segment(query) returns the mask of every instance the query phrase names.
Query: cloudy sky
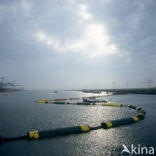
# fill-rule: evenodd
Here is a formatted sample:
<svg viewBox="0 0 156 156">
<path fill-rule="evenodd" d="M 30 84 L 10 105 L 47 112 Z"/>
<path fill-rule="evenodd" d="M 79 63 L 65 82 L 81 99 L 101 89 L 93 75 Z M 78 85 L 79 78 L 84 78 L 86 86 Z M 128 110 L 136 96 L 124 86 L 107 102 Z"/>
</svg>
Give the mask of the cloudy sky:
<svg viewBox="0 0 156 156">
<path fill-rule="evenodd" d="M 4 76 L 9 80 L 14 80 L 23 85 L 25 89 L 76 89 L 85 88 L 140 87 L 148 86 L 150 80 L 150 86 L 156 86 L 156 0 L 97 0 L 39 0 L 0 0 L 0 76 Z"/>
</svg>

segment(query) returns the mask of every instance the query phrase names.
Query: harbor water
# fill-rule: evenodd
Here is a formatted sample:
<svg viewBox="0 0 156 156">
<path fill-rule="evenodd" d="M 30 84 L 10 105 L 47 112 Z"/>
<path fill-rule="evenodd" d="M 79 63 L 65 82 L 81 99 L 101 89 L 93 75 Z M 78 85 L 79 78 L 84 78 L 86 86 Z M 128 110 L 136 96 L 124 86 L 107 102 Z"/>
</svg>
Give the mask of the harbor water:
<svg viewBox="0 0 156 156">
<path fill-rule="evenodd" d="M 121 155 L 124 143 L 129 149 L 132 144 L 136 147 L 154 147 L 156 151 L 156 95 L 126 94 L 128 95 L 118 95 L 106 97 L 104 99 L 113 103 L 120 103 L 125 105 L 129 104 L 141 107 L 146 110 L 146 118 L 138 123 L 118 127 L 109 129 L 102 129 L 91 131 L 87 133 L 53 137 L 39 140 L 25 140 L 6 142 L 0 145 L 0 156 L 103 156 L 114 155 L 116 156 Z M 136 115 L 136 111 L 125 107 L 113 107 L 91 106 L 63 105 L 35 103 L 34 101 L 40 99 L 48 99 L 78 97 L 89 96 L 93 94 L 83 93 L 76 91 L 61 91 L 61 90 L 56 93 L 52 91 L 25 91 L 8 93 L 6 97 L 4 93 L 0 93 L 0 135 L 6 137 L 10 137 L 26 135 L 29 130 L 48 130 L 56 128 L 72 127 L 83 124 L 87 124 L 90 126 L 98 126 L 104 121 L 113 120 Z"/>
</svg>

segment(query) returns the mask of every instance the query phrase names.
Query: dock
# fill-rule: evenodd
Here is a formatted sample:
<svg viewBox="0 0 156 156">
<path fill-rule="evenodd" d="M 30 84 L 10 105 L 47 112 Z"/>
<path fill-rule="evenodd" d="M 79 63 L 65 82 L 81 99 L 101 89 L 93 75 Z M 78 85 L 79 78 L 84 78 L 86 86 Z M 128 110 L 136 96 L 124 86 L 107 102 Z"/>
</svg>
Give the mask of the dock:
<svg viewBox="0 0 156 156">
<path fill-rule="evenodd" d="M 123 94 L 151 94 L 156 95 L 156 87 L 152 88 L 131 88 L 117 89 L 87 89 L 79 90 L 85 93 L 98 93 L 105 92 L 109 93 L 110 92 L 114 94 L 114 95 Z"/>
</svg>

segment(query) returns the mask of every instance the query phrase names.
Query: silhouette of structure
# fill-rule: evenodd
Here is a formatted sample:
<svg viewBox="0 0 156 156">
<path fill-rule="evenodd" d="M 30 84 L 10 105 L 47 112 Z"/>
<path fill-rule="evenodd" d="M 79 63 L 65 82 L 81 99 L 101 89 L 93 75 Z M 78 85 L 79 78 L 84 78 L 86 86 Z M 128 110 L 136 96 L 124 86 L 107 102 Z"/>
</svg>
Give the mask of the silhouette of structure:
<svg viewBox="0 0 156 156">
<path fill-rule="evenodd" d="M 15 91 L 19 91 L 23 88 L 20 87 L 22 86 L 18 84 L 14 81 L 9 81 L 5 78 L 4 77 L 0 77 L 0 92 L 6 92 Z"/>
</svg>

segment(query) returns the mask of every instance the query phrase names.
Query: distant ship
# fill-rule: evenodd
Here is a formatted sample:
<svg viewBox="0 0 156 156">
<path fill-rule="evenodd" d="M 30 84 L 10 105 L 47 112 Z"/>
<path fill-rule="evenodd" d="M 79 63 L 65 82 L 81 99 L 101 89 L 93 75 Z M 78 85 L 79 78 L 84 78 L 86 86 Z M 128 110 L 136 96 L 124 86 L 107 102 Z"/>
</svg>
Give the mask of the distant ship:
<svg viewBox="0 0 156 156">
<path fill-rule="evenodd" d="M 54 93 L 58 93 L 57 89 L 56 91 L 55 89 Z"/>
<path fill-rule="evenodd" d="M 9 81 L 5 78 L 4 77 L 0 77 L 0 92 L 7 92 L 20 91 L 24 89 L 20 87 L 22 86 L 18 84 L 14 81 Z"/>
</svg>

